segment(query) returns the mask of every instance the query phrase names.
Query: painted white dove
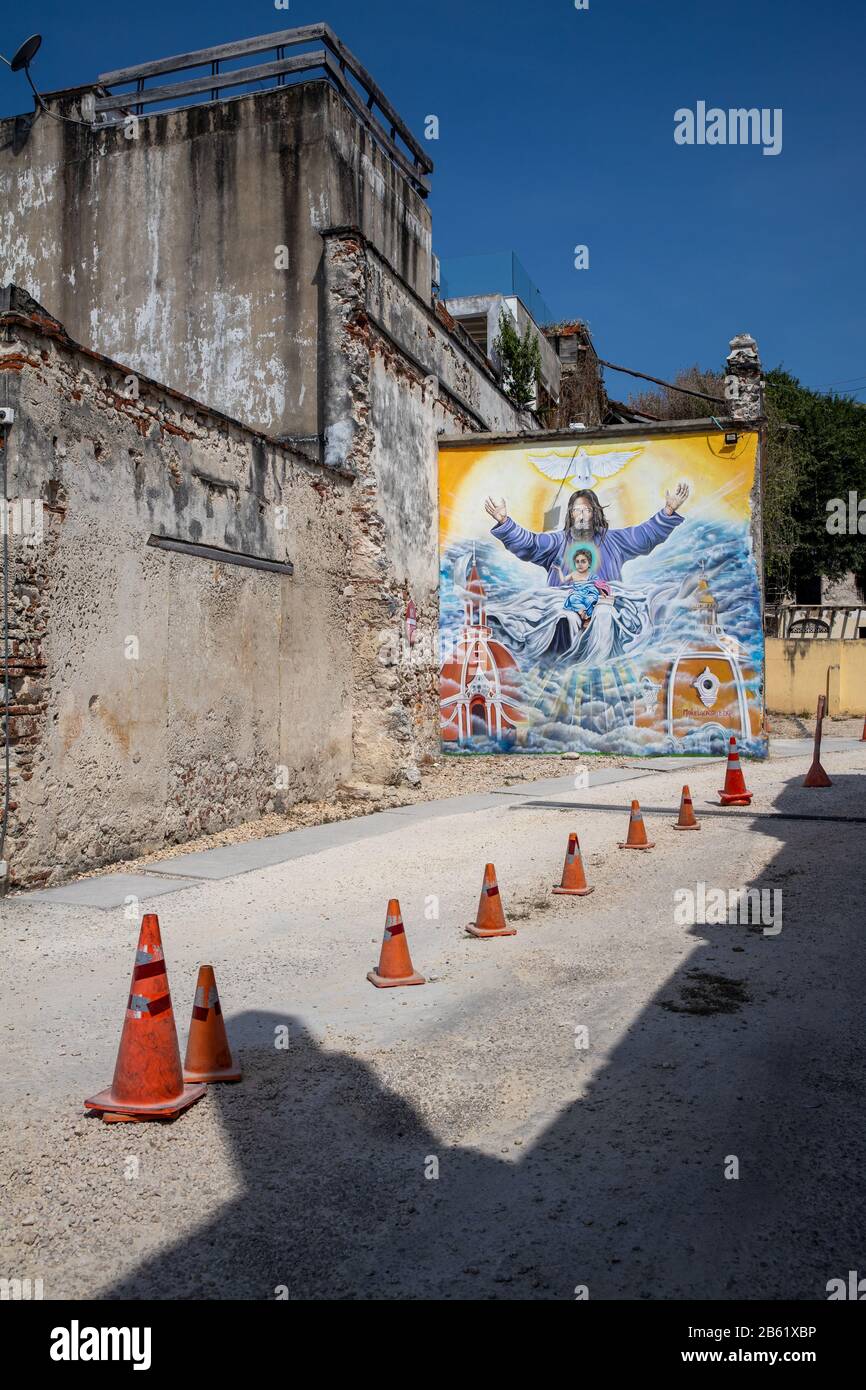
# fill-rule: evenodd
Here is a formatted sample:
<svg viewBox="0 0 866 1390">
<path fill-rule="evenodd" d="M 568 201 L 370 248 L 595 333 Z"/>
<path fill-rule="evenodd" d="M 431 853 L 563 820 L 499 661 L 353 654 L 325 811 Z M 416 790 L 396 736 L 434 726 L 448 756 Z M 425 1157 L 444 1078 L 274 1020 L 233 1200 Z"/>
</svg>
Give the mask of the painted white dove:
<svg viewBox="0 0 866 1390">
<path fill-rule="evenodd" d="M 560 453 L 531 453 L 528 457 L 531 464 L 548 480 L 556 482 L 568 481 L 582 488 L 586 488 L 594 481 L 610 477 L 642 452 L 641 448 L 625 451 L 608 451 L 590 454 L 581 446 L 574 455 L 565 456 Z"/>
</svg>

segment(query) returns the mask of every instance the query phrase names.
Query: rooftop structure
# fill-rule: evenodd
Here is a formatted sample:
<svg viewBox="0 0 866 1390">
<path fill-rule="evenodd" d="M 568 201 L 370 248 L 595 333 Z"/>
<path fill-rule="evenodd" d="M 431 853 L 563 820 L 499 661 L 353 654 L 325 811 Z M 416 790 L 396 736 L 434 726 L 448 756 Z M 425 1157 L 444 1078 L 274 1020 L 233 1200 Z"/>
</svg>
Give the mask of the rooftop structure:
<svg viewBox="0 0 866 1390">
<path fill-rule="evenodd" d="M 550 321 L 553 316 L 540 292 L 514 251 L 503 251 L 443 258 L 441 262 L 440 295 L 445 300 L 484 295 L 515 296 L 520 299 L 530 316 L 539 325 Z"/>
<path fill-rule="evenodd" d="M 438 694 L 428 675 L 387 655 L 408 611 L 432 651 L 438 621 L 437 437 L 446 432 L 533 431 L 538 422 L 504 395 L 495 368 L 432 294 L 431 218 L 426 196 L 432 164 L 372 78 L 326 26 L 317 25 L 100 74 L 93 84 L 40 97 L 34 112 L 0 124 L 0 387 L 11 418 L 1 426 L 13 532 L 9 569 L 11 770 L 5 883 L 35 884 L 336 791 L 347 780 L 376 787 L 420 779 L 417 762 L 438 745 Z M 272 63 L 250 60 L 277 45 Z"/>
<path fill-rule="evenodd" d="M 429 306 L 431 298 L 431 220 L 426 201 L 432 161 L 371 76 L 324 23 L 104 72 L 90 84 L 45 95 L 42 109 L 0 122 L 0 197 L 5 213 L 0 238 L 0 279 L 22 286 L 59 319 L 76 340 L 268 433 L 314 442 L 323 435 L 319 309 L 323 233 L 333 227 L 356 227 L 414 294 Z"/>
</svg>

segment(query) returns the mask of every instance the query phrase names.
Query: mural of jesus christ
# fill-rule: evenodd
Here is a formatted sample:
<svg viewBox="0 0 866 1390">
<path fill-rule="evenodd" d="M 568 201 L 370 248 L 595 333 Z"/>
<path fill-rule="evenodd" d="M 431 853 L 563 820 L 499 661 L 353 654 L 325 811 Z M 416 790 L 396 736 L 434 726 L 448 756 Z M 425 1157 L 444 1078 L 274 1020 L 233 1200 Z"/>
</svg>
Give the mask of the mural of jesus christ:
<svg viewBox="0 0 866 1390">
<path fill-rule="evenodd" d="M 619 581 L 622 576 L 622 566 L 629 560 L 648 554 L 668 538 L 684 519 L 677 512 L 689 495 L 689 486 L 681 481 L 673 491 L 666 493 L 664 506 L 646 521 L 635 526 L 613 529 L 607 523 L 602 505 L 593 490 L 580 490 L 569 497 L 565 529 L 538 533 L 527 530 L 508 516 L 505 499 L 497 501 L 488 496 L 484 508 L 497 523 L 490 533 L 519 559 L 540 565 L 548 572 L 548 586 L 562 586 L 563 559 L 566 547 L 576 541 L 591 541 L 599 551 L 599 567 L 595 576 L 602 581 Z"/>
</svg>

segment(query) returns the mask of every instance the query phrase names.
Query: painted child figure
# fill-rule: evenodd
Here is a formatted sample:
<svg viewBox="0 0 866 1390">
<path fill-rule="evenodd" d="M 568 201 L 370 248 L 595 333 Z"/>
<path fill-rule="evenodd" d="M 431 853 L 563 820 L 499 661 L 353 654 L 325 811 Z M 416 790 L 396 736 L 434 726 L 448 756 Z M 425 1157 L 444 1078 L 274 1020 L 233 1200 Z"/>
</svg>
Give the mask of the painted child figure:
<svg viewBox="0 0 866 1390">
<path fill-rule="evenodd" d="M 603 596 L 608 599 L 610 592 L 609 586 L 605 581 L 592 577 L 594 570 L 598 569 L 597 557 L 589 547 L 575 545 L 566 552 L 566 572 L 560 571 L 562 583 L 568 587 L 563 609 L 574 613 L 579 617 L 584 628 L 588 626 L 598 601 Z"/>
</svg>

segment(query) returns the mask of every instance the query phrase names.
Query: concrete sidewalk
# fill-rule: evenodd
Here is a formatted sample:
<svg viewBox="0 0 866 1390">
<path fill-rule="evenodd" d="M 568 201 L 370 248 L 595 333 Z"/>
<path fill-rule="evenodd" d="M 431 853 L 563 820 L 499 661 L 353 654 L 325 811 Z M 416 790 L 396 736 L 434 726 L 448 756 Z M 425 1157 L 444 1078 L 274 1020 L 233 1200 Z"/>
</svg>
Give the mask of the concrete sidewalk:
<svg viewBox="0 0 866 1390">
<path fill-rule="evenodd" d="M 216 1088 L 173 1126 L 105 1126 L 82 1115 L 81 1100 L 111 1079 L 142 903 L 100 907 L 43 893 L 15 897 L 2 904 L 8 974 L 17 985 L 4 1010 L 3 1268 L 46 1278 L 46 1296 L 272 1298 L 279 1283 L 297 1297 L 539 1298 L 572 1298 L 575 1284 L 588 1283 L 591 1298 L 823 1298 L 826 1281 L 847 1271 L 866 1235 L 855 1175 L 866 1159 L 862 1006 L 866 982 L 861 922 L 866 876 L 858 826 L 832 817 L 864 817 L 866 744 L 823 751 L 833 788 L 803 790 L 808 740 L 788 757 L 746 767 L 754 805 L 716 815 L 722 763 L 628 768 L 576 792 L 572 777 L 502 789 L 474 803 L 413 807 L 341 824 L 260 866 L 222 856 L 215 868 L 173 860 L 142 876 L 159 912 L 182 1045 L 199 961 L 214 962 L 232 1039 L 246 1070 L 241 1086 Z M 674 893 L 698 884 L 782 889 L 782 932 L 765 936 L 759 924 L 679 925 Z M 377 957 L 388 896 L 400 898 L 415 965 L 431 982 L 415 990 L 374 991 L 364 976 Z M 487 859 L 493 859 L 516 937 L 482 943 L 466 936 Z M 593 895 L 575 900 L 551 897 L 571 827 L 579 831 Z M 645 856 L 618 851 L 631 795 L 641 798 L 657 848 Z M 703 828 L 692 835 L 673 831 L 681 782 L 688 779 Z M 740 1179 L 724 1179 L 726 1156 L 738 1156 Z"/>
<path fill-rule="evenodd" d="M 335 847 L 354 845 L 363 840 L 391 833 L 400 825 L 494 809 L 503 795 L 521 803 L 546 793 L 555 794 L 574 788 L 574 773 L 563 777 L 543 779 L 519 787 L 507 786 L 483 793 L 417 803 L 259 839 L 155 861 L 139 874 L 109 873 L 49 889 L 23 894 L 17 900 L 38 903 L 64 903 L 108 909 L 122 906 L 130 894 L 142 899 L 184 889 L 186 880 L 222 880 L 320 853 Z M 596 787 L 630 780 L 641 773 L 605 768 L 590 772 L 589 785 Z"/>
<path fill-rule="evenodd" d="M 260 839 L 155 861 L 139 874 L 108 873 L 20 896 L 28 902 L 64 903 L 107 910 L 121 906 L 132 896 L 141 902 L 184 889 L 186 879 L 222 880 L 392 832 L 396 818 L 412 822 L 493 809 L 499 797 L 507 796 L 522 804 L 548 796 L 558 798 L 574 791 L 575 771 L 581 764 L 573 763 L 574 771 L 561 777 L 496 788 L 487 793 L 448 798 L 409 805 Z M 673 757 L 637 760 L 626 769 L 610 768 L 593 769 L 588 758 L 588 784 L 591 788 L 624 783 L 662 771 L 689 774 L 690 770 L 716 763 L 724 764 L 725 759 Z M 811 753 L 811 739 L 778 739 L 773 742 L 772 758 L 805 757 Z M 825 739 L 823 744 L 827 753 L 857 749 L 856 739 Z"/>
</svg>

